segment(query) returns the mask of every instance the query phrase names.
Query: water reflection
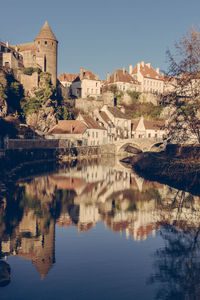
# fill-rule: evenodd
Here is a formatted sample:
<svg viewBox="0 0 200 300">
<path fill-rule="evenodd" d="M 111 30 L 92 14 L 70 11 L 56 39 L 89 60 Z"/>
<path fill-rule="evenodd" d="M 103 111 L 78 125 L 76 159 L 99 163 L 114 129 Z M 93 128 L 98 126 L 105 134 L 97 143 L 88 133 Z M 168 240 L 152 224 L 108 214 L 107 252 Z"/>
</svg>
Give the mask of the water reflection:
<svg viewBox="0 0 200 300">
<path fill-rule="evenodd" d="M 157 230 L 165 242 L 165 247 L 158 249 L 155 255 L 155 265 L 149 282 L 153 284 L 159 281 L 162 288 L 158 290 L 157 299 L 173 299 L 174 295 L 182 300 L 183 293 L 187 291 L 189 296 L 199 292 L 200 282 L 198 278 L 200 269 L 199 242 L 200 218 L 200 198 L 159 183 L 146 181 L 121 165 L 93 164 L 86 166 L 77 165 L 70 169 L 60 169 L 58 173 L 36 178 L 10 186 L 7 196 L 1 199 L 0 206 L 0 285 L 7 285 L 10 280 L 10 266 L 2 259 L 8 256 L 18 256 L 31 261 L 39 273 L 41 278 L 45 278 L 55 261 L 55 226 L 75 227 L 80 233 L 89 230 L 99 222 L 103 222 L 106 229 L 120 233 L 125 232 L 126 238 L 130 238 L 136 241 L 146 240 L 149 235 L 155 236 Z M 193 294 L 190 293 L 194 284 Z"/>
</svg>

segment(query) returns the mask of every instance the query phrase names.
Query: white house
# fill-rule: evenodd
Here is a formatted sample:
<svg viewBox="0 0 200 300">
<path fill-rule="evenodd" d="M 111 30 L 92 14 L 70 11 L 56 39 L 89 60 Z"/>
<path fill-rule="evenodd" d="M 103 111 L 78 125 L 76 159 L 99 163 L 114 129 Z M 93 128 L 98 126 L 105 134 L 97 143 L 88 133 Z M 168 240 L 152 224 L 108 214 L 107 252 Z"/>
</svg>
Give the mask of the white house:
<svg viewBox="0 0 200 300">
<path fill-rule="evenodd" d="M 87 127 L 87 132 L 88 136 L 87 137 L 88 145 L 90 146 L 94 146 L 99 145 L 106 144 L 108 140 L 107 131 L 105 127 L 99 125 L 97 121 L 95 121 L 93 117 L 79 113 L 77 120 L 83 122 Z"/>
<path fill-rule="evenodd" d="M 108 72 L 108 73 L 106 82 L 104 84 L 110 85 L 114 84 L 117 86 L 118 90 L 123 92 L 130 91 L 141 91 L 141 84 L 129 74 L 129 72 L 125 70 L 125 67 L 123 67 L 123 70 L 118 69 L 114 71 L 114 72 L 111 77 L 110 72 Z"/>
<path fill-rule="evenodd" d="M 56 139 L 63 140 L 67 148 L 71 145 L 80 146 L 86 145 L 91 146 L 95 146 L 107 143 L 107 132 L 105 128 L 101 128 L 93 119 L 93 122 L 89 116 L 85 119 L 89 122 L 87 122 L 80 120 L 60 120 L 54 127 L 50 129 L 46 136 L 47 139 Z"/>
<path fill-rule="evenodd" d="M 164 122 L 160 121 L 152 121 L 146 120 L 142 117 L 139 119 L 132 120 L 132 138 L 157 138 L 161 139 L 164 138 L 166 132 L 165 131 L 164 126 Z"/>
<path fill-rule="evenodd" d="M 84 98 L 91 97 L 98 98 L 101 94 L 101 90 L 102 84 L 100 79 L 99 81 L 99 77 L 89 70 L 86 70 L 83 68 L 80 69 L 80 74 L 78 74 L 78 75 L 72 83 L 71 86 L 71 91 L 72 95 L 78 98 Z"/>
<path fill-rule="evenodd" d="M 146 63 L 145 65 L 143 60 L 142 62 L 138 62 L 138 63 L 133 70 L 133 68 L 131 64 L 129 67 L 129 74 L 136 80 L 140 82 L 141 86 L 141 92 L 146 92 L 158 94 L 162 94 L 163 93 L 164 85 L 164 75 L 160 74 L 159 72 L 159 68 L 156 68 L 156 70 L 153 69 L 150 63 Z"/>
</svg>

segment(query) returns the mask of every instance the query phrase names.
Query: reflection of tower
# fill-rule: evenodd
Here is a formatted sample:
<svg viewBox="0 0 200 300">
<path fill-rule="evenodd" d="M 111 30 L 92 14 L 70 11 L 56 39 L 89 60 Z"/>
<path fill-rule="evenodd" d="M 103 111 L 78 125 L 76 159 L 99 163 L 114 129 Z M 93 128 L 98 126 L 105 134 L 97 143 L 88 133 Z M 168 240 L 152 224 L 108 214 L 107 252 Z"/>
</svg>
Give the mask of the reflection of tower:
<svg viewBox="0 0 200 300">
<path fill-rule="evenodd" d="M 41 66 L 43 71 L 46 72 L 50 73 L 52 76 L 52 82 L 54 86 L 56 86 L 57 72 L 57 48 L 58 42 L 50 27 L 47 22 L 46 22 L 35 39 L 34 43 L 38 49 L 36 56 L 37 61 L 40 66 Z"/>
<path fill-rule="evenodd" d="M 48 231 L 48 233 L 45 233 L 40 236 L 40 241 L 36 248 L 35 249 L 35 255 L 32 259 L 33 262 L 36 268 L 40 274 L 43 280 L 51 268 L 53 263 L 55 262 L 55 224 L 54 220 L 51 220 Z"/>
</svg>

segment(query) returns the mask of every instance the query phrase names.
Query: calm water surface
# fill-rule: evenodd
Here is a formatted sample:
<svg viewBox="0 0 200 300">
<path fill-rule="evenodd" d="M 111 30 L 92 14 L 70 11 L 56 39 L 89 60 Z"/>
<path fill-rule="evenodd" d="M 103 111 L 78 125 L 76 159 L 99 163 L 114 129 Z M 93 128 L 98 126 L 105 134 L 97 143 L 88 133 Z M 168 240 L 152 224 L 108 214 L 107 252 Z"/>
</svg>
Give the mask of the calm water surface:
<svg viewBox="0 0 200 300">
<path fill-rule="evenodd" d="M 56 172 L 43 176 L 39 176 L 10 185 L 8 193 L 0 202 L 0 299 L 73 299 L 200 299 L 200 198 L 159 183 L 146 181 L 118 163 L 107 163 L 78 164 L 71 168 L 63 168 Z"/>
</svg>

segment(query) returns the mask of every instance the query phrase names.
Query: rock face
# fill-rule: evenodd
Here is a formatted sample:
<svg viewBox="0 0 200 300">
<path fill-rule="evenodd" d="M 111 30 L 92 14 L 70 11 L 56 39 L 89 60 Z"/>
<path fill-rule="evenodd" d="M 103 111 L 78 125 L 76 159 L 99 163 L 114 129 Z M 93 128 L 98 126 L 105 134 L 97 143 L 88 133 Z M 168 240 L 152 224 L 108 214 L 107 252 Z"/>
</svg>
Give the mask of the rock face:
<svg viewBox="0 0 200 300">
<path fill-rule="evenodd" d="M 7 81 L 5 72 L 2 70 L 0 70 L 0 118 L 2 118 L 6 116 L 7 114 L 7 109 L 8 109 L 6 100 L 4 96 L 4 93 L 1 91 L 7 87 Z"/>
<path fill-rule="evenodd" d="M 1 97 L 1 94 L 0 97 L 0 118 L 4 118 L 7 114 L 7 107 L 8 109 L 7 104 L 6 100 Z"/>
<path fill-rule="evenodd" d="M 48 105 L 46 103 L 39 111 L 28 115 L 26 121 L 27 125 L 31 126 L 33 129 L 34 130 L 40 132 L 47 133 L 51 127 L 52 128 L 55 124 L 56 126 L 56 118 L 54 110 L 54 108 L 50 106 L 46 106 Z"/>
</svg>

